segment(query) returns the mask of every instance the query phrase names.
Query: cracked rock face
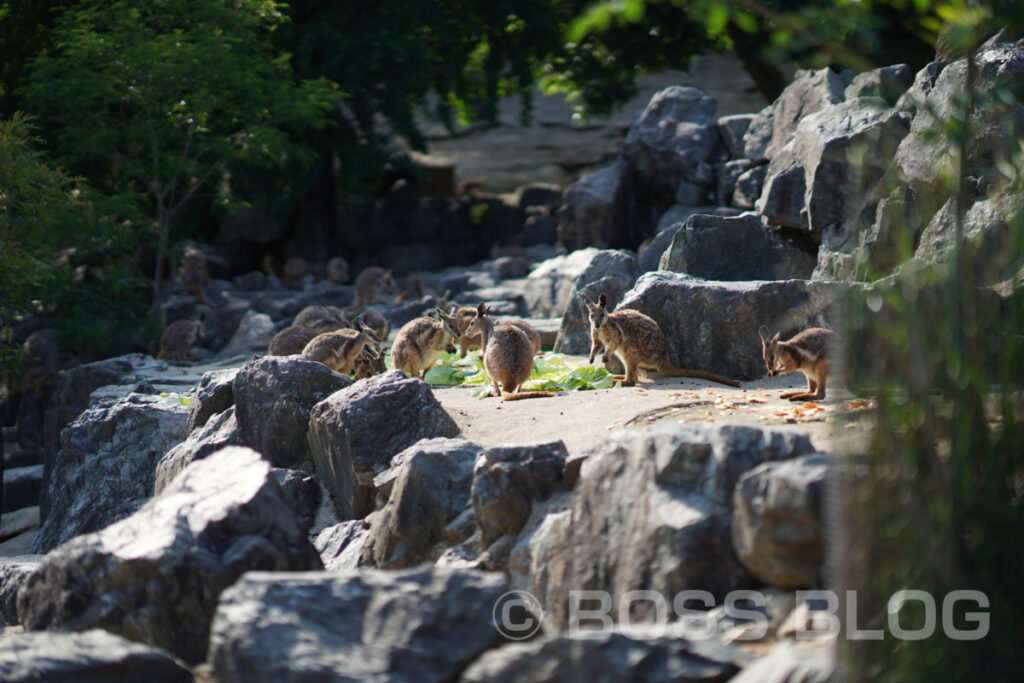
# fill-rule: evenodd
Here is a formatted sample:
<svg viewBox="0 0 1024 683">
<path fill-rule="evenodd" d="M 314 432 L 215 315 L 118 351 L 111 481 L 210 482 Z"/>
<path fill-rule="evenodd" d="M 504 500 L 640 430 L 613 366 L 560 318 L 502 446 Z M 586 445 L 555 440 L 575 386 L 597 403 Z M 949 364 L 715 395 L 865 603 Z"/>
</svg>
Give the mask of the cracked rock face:
<svg viewBox="0 0 1024 683">
<path fill-rule="evenodd" d="M 96 533 L 77 537 L 49 554 L 23 584 L 17 598 L 18 612 L 26 629 L 72 631 L 102 628 L 133 640 L 161 647 L 191 663 L 205 656 L 210 622 L 220 592 L 249 570 L 298 570 L 322 568 L 319 558 L 294 516 L 268 463 L 250 449 L 231 446 L 189 466 L 163 492 L 132 515 Z"/>
</svg>

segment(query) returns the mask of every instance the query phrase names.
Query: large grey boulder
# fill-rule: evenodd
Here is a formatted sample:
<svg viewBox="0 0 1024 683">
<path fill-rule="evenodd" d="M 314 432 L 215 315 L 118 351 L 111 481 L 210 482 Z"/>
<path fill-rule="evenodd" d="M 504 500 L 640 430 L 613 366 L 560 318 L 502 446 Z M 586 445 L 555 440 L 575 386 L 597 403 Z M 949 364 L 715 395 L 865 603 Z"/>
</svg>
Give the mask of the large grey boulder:
<svg viewBox="0 0 1024 683">
<path fill-rule="evenodd" d="M 125 397 L 94 400 L 90 407 L 62 432 L 61 449 L 53 456 L 52 465 L 44 475 L 44 484 L 49 511 L 33 546 L 34 552 L 45 553 L 77 535 L 99 530 L 136 512 L 153 493 L 155 465 L 166 451 L 184 440 L 188 407 L 181 404 L 179 397 L 132 393 Z"/>
<path fill-rule="evenodd" d="M 270 316 L 250 309 L 246 311 L 232 337 L 218 355 L 223 358 L 254 353 L 263 353 L 278 330 Z"/>
<path fill-rule="evenodd" d="M 502 637 L 492 622 L 492 609 L 507 587 L 502 576 L 478 571 L 433 569 L 416 571 L 362 570 L 358 572 L 289 574 L 250 573 L 223 594 L 213 621 L 209 660 L 217 680 L 227 683 L 238 681 L 336 681 L 377 680 L 422 682 L 454 680 L 480 653 L 497 645 Z"/>
<path fill-rule="evenodd" d="M 903 178 L 909 182 L 936 185 L 942 176 L 953 171 L 955 148 L 950 144 L 937 144 L 934 135 L 957 113 L 962 94 L 966 88 L 967 64 L 964 58 L 950 63 L 938 62 L 930 65 L 917 75 L 915 84 L 907 94 L 908 102 L 901 102 L 899 106 L 914 113 L 909 133 L 899 146 L 895 158 Z M 1014 104 L 981 116 L 973 122 L 975 126 L 965 161 L 965 173 L 986 183 L 996 180 L 997 169 L 993 159 L 1002 157 L 1014 142 L 1011 131 L 1024 123 L 1024 105 Z M 975 58 L 977 72 L 973 87 L 977 88 L 976 101 L 992 97 L 1001 88 L 1019 88 L 1024 81 L 1024 47 L 1004 43 L 991 46 L 979 52 Z M 983 112 L 976 110 L 974 114 L 977 118 Z M 1007 124 L 1014 120 L 1016 127 Z"/>
<path fill-rule="evenodd" d="M 210 621 L 220 592 L 248 570 L 278 571 L 320 569 L 320 560 L 288 506 L 268 463 L 252 450 L 232 446 L 191 465 L 159 495 L 134 514 L 98 532 L 75 538 L 46 556 L 39 568 L 28 576 L 18 593 L 17 611 L 27 630 L 79 631 L 100 627 L 133 640 L 161 647 L 191 663 L 202 659 L 206 651 Z"/>
<path fill-rule="evenodd" d="M 1019 251 L 1015 248 L 1017 234 L 1011 227 L 1018 197 L 1012 193 L 988 198 L 976 197 L 963 214 L 962 235 L 967 253 L 975 255 L 966 262 L 975 264 L 977 284 L 989 285 L 1014 276 L 1020 267 L 1018 256 Z M 914 255 L 916 259 L 926 263 L 944 262 L 952 259 L 957 243 L 955 200 L 950 197 L 930 220 L 922 232 Z"/>
<path fill-rule="evenodd" d="M 468 667 L 460 680 L 464 683 L 531 683 L 535 681 L 558 681 L 562 683 L 617 683 L 622 681 L 669 682 L 715 682 L 728 680 L 739 670 L 733 659 L 746 659 L 734 649 L 669 637 L 667 633 L 647 632 L 641 628 L 627 631 L 618 630 L 580 635 L 562 635 L 519 643 L 512 643 L 485 653 Z"/>
<path fill-rule="evenodd" d="M 228 409 L 211 417 L 197 430 L 190 433 L 186 440 L 167 451 L 157 462 L 155 469 L 153 495 L 159 495 L 181 471 L 194 461 L 200 460 L 226 447 L 240 445 L 234 405 Z"/>
<path fill-rule="evenodd" d="M 562 318 L 562 322 L 554 348 L 555 352 L 581 354 L 589 351 L 591 341 L 588 312 L 584 302 L 596 303 L 598 296 L 602 293 L 606 293 L 610 305 L 614 305 L 633 285 L 640 272 L 636 256 L 631 251 L 598 251 L 584 272 L 576 279 Z"/>
<path fill-rule="evenodd" d="M 679 367 L 704 370 L 736 379 L 747 380 L 764 376 L 766 372 L 757 330 L 762 324 L 781 332 L 784 339 L 805 328 L 816 326 L 831 327 L 839 320 L 838 299 L 856 285 L 801 280 L 733 282 L 709 281 L 673 273 L 657 272 L 643 275 L 618 305 L 617 309 L 635 309 L 653 318 L 665 334 L 671 359 Z"/>
<path fill-rule="evenodd" d="M 103 630 L 96 629 L 78 633 L 23 633 L 7 636 L 0 640 L 0 679 L 8 683 L 37 683 L 41 681 L 103 681 L 107 680 L 148 681 L 156 683 L 190 683 L 193 679 L 190 669 L 182 661 L 159 649 L 133 642 Z"/>
<path fill-rule="evenodd" d="M 736 484 L 733 500 L 732 540 L 737 556 L 746 568 L 763 583 L 785 589 L 810 588 L 819 585 L 823 550 L 822 525 L 822 494 L 828 466 L 827 455 L 809 455 L 791 461 L 765 463 L 745 473 Z"/>
<path fill-rule="evenodd" d="M 603 249 L 627 246 L 633 197 L 633 186 L 630 164 L 620 157 L 611 166 L 589 173 L 568 187 L 563 196 L 563 204 L 557 213 L 558 219 L 557 238 L 560 245 L 571 251 L 591 246 Z"/>
<path fill-rule="evenodd" d="M 537 265 L 522 282 L 523 294 L 527 306 L 533 317 L 560 317 L 565 310 L 573 285 L 580 274 L 584 272 L 594 257 L 600 250 L 592 246 L 548 259 Z"/>
<path fill-rule="evenodd" d="M 852 72 L 837 73 L 828 68 L 817 71 L 798 70 L 793 79 L 776 101 L 754 116 L 744 136 L 745 157 L 757 161 L 771 160 L 787 144 L 795 132 L 798 124 L 805 117 L 826 107 L 843 101 L 845 89 L 852 79 Z"/>
<path fill-rule="evenodd" d="M 708 590 L 720 602 L 729 591 L 750 586 L 753 580 L 736 558 L 729 536 L 733 488 L 741 474 L 765 461 L 787 459 L 814 451 L 806 435 L 742 426 L 666 424 L 635 432 L 616 432 L 585 461 L 569 507 L 569 516 L 547 530 L 542 540 L 513 550 L 516 567 L 535 566 L 524 554 L 545 556 L 544 571 L 517 585 L 539 598 L 554 626 L 565 627 L 571 591 L 585 590 L 607 591 L 611 598 L 610 617 L 616 619 L 621 598 L 629 591 L 643 589 L 662 593 L 669 605 L 680 590 Z M 651 621 L 653 603 L 635 604 L 632 616 L 637 622 Z"/>
<path fill-rule="evenodd" d="M 240 368 L 228 368 L 208 372 L 204 374 L 192 397 L 192 403 L 190 407 L 187 424 L 188 434 L 203 426 L 213 415 L 224 412 L 234 405 L 234 397 L 233 384 Z"/>
<path fill-rule="evenodd" d="M 387 503 L 371 516 L 369 536 L 363 551 L 363 564 L 384 568 L 401 568 L 414 566 L 429 559 L 431 549 L 442 537 L 445 526 L 465 509 L 470 496 L 470 488 L 473 481 L 473 465 L 482 448 L 462 439 L 437 438 L 421 440 L 393 458 L 403 462 L 389 492 Z"/>
<path fill-rule="evenodd" d="M 777 230 L 766 228 L 757 214 L 748 213 L 734 218 L 699 215 L 690 217 L 681 230 L 676 231 L 670 245 L 662 256 L 658 270 L 684 273 L 709 280 L 773 280 L 808 279 L 816 264 L 815 255 L 782 238 Z"/>
<path fill-rule="evenodd" d="M 61 431 L 88 407 L 90 394 L 95 390 L 103 386 L 121 384 L 123 379 L 131 375 L 136 367 L 146 361 L 142 354 L 132 354 L 83 365 L 66 370 L 60 377 L 44 417 L 44 446 L 47 457 L 51 457 L 59 451 Z"/>
<path fill-rule="evenodd" d="M 436 399 L 428 386 L 420 380 L 407 378 L 396 369 L 356 383 L 333 394 L 312 408 L 308 424 L 308 438 L 317 473 L 331 493 L 340 520 L 363 518 L 374 509 L 373 478 L 388 467 L 393 457 L 422 439 L 440 437 L 456 437 L 459 433 L 459 427 Z"/>
<path fill-rule="evenodd" d="M 651 203 L 670 204 L 681 181 L 709 188 L 714 185 L 714 172 L 709 160 L 719 144 L 719 133 L 714 117 L 717 106 L 716 101 L 695 88 L 672 86 L 655 94 L 637 121 L 630 129 L 624 143 L 623 154 L 634 171 L 638 189 Z"/>
<path fill-rule="evenodd" d="M 775 224 L 815 231 L 850 219 L 858 211 L 862 197 L 872 190 L 888 169 L 889 163 L 909 129 L 907 119 L 880 98 L 862 97 L 828 107 L 806 116 L 800 121 L 791 140 L 772 157 L 757 208 Z"/>
<path fill-rule="evenodd" d="M 43 555 L 19 555 L 17 556 L 0 558 L 0 616 L 9 624 L 20 624 L 16 601 L 18 591 L 27 577 L 39 567 L 43 559 Z"/>
<path fill-rule="evenodd" d="M 246 363 L 239 371 L 233 383 L 240 444 L 250 447 L 262 454 L 273 466 L 311 470 L 311 456 L 306 437 L 310 412 L 314 405 L 339 390 L 351 385 L 354 380 L 335 372 L 323 364 L 298 357 L 266 357 Z"/>
<path fill-rule="evenodd" d="M 483 451 L 475 464 L 472 482 L 471 497 L 473 512 L 481 533 L 481 546 L 486 548 L 503 535 L 518 532 L 529 518 L 533 504 L 545 500 L 562 487 L 564 465 L 569 453 L 561 441 L 540 444 L 492 447 Z"/>
<path fill-rule="evenodd" d="M 846 89 L 844 95 L 846 100 L 850 100 L 860 97 L 874 97 L 881 98 L 891 106 L 895 106 L 901 97 L 907 92 L 914 82 L 915 74 L 907 64 L 899 64 L 878 68 L 857 74 Z"/>
</svg>

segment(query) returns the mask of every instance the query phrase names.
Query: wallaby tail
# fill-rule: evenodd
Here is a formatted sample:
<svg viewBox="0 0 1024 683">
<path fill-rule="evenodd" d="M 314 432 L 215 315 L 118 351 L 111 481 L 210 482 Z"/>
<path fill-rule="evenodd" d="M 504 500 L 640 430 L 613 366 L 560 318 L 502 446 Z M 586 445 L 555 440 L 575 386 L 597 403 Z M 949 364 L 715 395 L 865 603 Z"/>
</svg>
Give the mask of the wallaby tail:
<svg viewBox="0 0 1024 683">
<path fill-rule="evenodd" d="M 668 377 L 684 377 L 702 379 L 733 387 L 740 387 L 740 382 L 726 378 L 716 374 L 698 370 L 682 369 L 671 366 L 664 369 L 668 372 L 661 371 L 661 374 Z"/>
<path fill-rule="evenodd" d="M 554 397 L 558 395 L 548 391 L 530 391 L 526 392 L 510 393 L 503 390 L 501 393 L 502 399 L 505 401 L 518 400 L 534 398 Z"/>
</svg>

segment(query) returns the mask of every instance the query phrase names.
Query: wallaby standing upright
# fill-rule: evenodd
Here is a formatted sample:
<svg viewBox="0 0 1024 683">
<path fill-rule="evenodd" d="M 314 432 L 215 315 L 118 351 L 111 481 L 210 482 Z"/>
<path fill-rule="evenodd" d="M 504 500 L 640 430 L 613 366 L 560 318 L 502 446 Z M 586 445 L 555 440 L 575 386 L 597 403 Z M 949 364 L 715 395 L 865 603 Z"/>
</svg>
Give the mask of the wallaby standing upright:
<svg viewBox="0 0 1024 683">
<path fill-rule="evenodd" d="M 180 361 L 186 360 L 186 355 L 193 342 L 198 338 L 202 338 L 204 334 L 204 326 L 201 316 L 199 320 L 179 319 L 167 325 L 161 337 L 159 354 L 155 357 L 160 359 L 170 356 Z"/>
<path fill-rule="evenodd" d="M 338 284 L 342 284 L 348 281 L 349 277 L 349 264 L 343 257 L 335 256 L 330 259 L 327 264 L 326 271 L 327 279 L 331 282 Z"/>
<path fill-rule="evenodd" d="M 333 370 L 342 374 L 349 374 L 353 372 L 358 357 L 366 349 L 373 349 L 379 345 L 379 341 L 372 330 L 357 322 L 355 330 L 345 329 L 321 334 L 312 339 L 303 349 L 302 355 L 308 359 L 325 364 Z"/>
<path fill-rule="evenodd" d="M 201 251 L 190 246 L 185 251 L 181 260 L 177 277 L 178 284 L 184 293 L 195 296 L 204 304 L 213 305 L 204 297 L 204 287 L 210 283 L 208 272 L 206 255 Z"/>
<path fill-rule="evenodd" d="M 769 338 L 770 330 L 765 326 L 760 326 L 759 333 L 762 343 L 762 350 L 767 369 L 768 376 L 780 375 L 800 370 L 806 377 L 808 384 L 806 391 L 793 391 L 780 394 L 780 398 L 796 401 L 811 399 L 824 399 L 826 395 L 826 385 L 830 359 L 836 339 L 835 333 L 831 330 L 823 328 L 811 328 L 804 330 L 786 341 L 780 341 L 780 332 Z"/>
<path fill-rule="evenodd" d="M 402 371 L 410 378 L 422 378 L 423 374 L 431 369 L 436 362 L 442 350 L 454 353 L 455 349 L 453 342 L 459 338 L 461 334 L 454 318 L 440 308 L 435 308 L 438 319 L 427 317 L 417 318 L 405 324 L 399 331 L 392 346 L 392 360 L 395 368 Z"/>
<path fill-rule="evenodd" d="M 516 400 L 529 398 L 552 397 L 557 395 L 547 391 L 518 392 L 522 383 L 529 379 L 533 365 L 534 352 L 533 347 L 526 333 L 518 327 L 509 323 L 496 324 L 488 317 L 485 304 L 480 303 L 477 308 L 477 313 L 466 332 L 471 336 L 480 335 L 483 346 L 483 361 L 484 367 L 493 384 L 494 394 L 505 400 Z"/>
<path fill-rule="evenodd" d="M 592 340 L 589 362 L 593 364 L 595 356 L 604 349 L 602 361 L 607 363 L 613 354 L 618 356 L 627 369 L 625 375 L 616 375 L 615 380 L 621 380 L 624 386 L 636 385 L 639 369 L 652 369 L 667 377 L 683 377 L 703 379 L 735 387 L 740 386 L 738 382 L 715 374 L 702 371 L 677 368 L 670 360 L 666 339 L 657 322 L 636 310 L 626 309 L 611 313 L 607 312 L 607 297 L 601 292 L 597 305 L 585 302 L 588 308 Z"/>
<path fill-rule="evenodd" d="M 373 266 L 362 270 L 356 278 L 354 286 L 357 306 L 365 306 L 374 302 L 378 294 L 382 292 L 390 294 L 396 294 L 396 284 L 391 272 L 377 266 Z"/>
</svg>

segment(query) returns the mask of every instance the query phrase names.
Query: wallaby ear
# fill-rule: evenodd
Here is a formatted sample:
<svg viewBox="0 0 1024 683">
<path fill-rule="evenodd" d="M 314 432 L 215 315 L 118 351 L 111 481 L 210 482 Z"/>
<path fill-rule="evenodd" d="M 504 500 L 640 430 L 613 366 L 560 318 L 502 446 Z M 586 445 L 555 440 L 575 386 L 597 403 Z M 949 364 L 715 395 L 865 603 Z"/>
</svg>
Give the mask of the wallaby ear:
<svg viewBox="0 0 1024 683">
<path fill-rule="evenodd" d="M 484 302 L 479 302 L 477 309 L 477 315 L 482 316 L 487 314 L 487 310 L 486 306 Z"/>
<path fill-rule="evenodd" d="M 761 325 L 758 331 L 760 338 L 764 344 L 769 344 L 769 338 L 770 332 L 768 326 Z"/>
<path fill-rule="evenodd" d="M 780 336 L 781 332 L 780 331 L 775 333 L 775 334 L 771 339 L 770 344 L 774 344 L 779 342 L 780 340 Z"/>
<path fill-rule="evenodd" d="M 598 306 L 604 309 L 607 305 L 607 299 L 606 294 L 602 292 L 599 296 L 598 301 Z"/>
</svg>

